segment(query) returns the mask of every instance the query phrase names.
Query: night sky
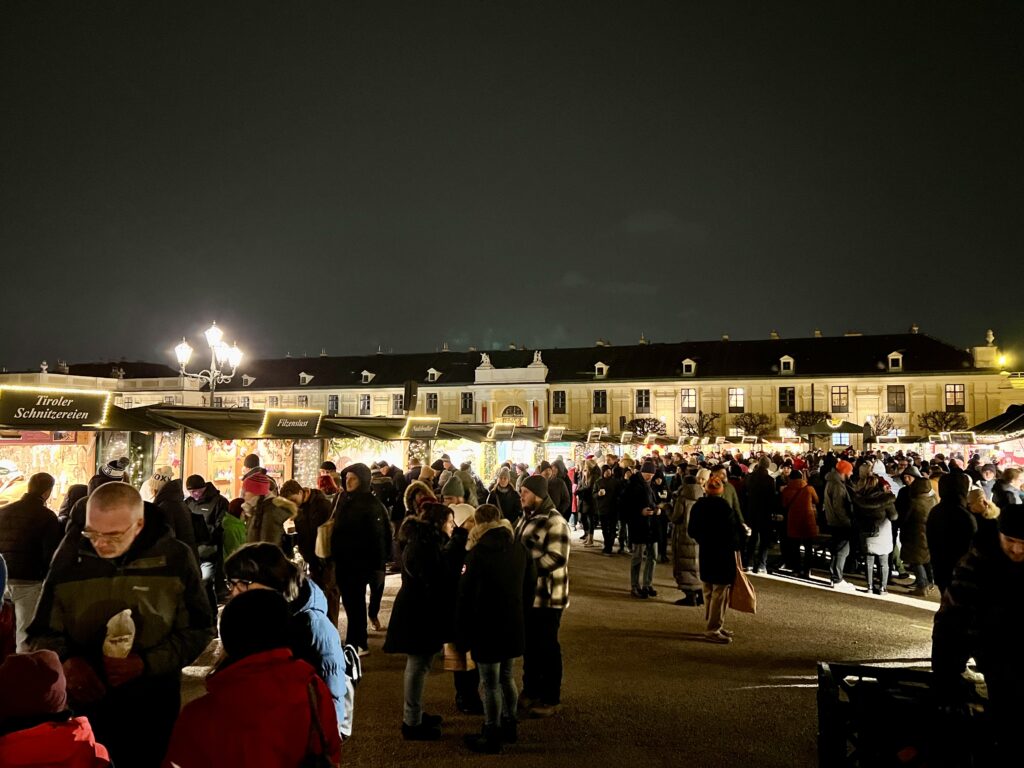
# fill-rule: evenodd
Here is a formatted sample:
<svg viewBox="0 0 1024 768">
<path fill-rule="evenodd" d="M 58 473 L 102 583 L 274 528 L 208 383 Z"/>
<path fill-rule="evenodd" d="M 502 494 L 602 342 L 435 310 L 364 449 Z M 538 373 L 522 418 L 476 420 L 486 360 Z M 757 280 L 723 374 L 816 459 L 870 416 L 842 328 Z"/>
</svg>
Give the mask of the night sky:
<svg viewBox="0 0 1024 768">
<path fill-rule="evenodd" d="M 911 325 L 964 346 L 980 343 L 991 326 L 1000 344 L 1024 348 L 1024 324 L 1019 305 L 1024 245 L 1024 3 L 944 3 L 496 2 L 11 2 L 0 3 L 0 250 L 4 270 L 0 364 L 10 369 L 49 360 L 142 359 L 174 363 L 170 349 L 184 333 L 198 348 L 198 333 L 215 318 L 249 355 L 429 350 L 439 346 L 578 346 L 604 336 L 617 343 L 695 339 L 810 335 L 811 331 L 901 332 Z"/>
</svg>

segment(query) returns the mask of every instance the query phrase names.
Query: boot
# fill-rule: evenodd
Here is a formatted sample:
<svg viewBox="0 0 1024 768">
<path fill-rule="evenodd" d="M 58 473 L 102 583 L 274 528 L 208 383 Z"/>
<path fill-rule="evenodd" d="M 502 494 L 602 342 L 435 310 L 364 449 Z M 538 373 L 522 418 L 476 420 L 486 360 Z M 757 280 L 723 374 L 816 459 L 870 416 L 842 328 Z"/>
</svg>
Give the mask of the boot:
<svg viewBox="0 0 1024 768">
<path fill-rule="evenodd" d="M 492 754 L 496 754 L 500 753 L 502 744 L 500 731 L 498 726 L 493 724 L 489 725 L 485 724 L 480 734 L 468 734 L 464 736 L 464 741 L 467 747 L 472 751 L 477 753 Z"/>
<path fill-rule="evenodd" d="M 515 717 L 507 718 L 502 716 L 500 728 L 500 734 L 502 742 L 510 744 L 515 744 L 518 740 L 518 722 Z"/>
</svg>

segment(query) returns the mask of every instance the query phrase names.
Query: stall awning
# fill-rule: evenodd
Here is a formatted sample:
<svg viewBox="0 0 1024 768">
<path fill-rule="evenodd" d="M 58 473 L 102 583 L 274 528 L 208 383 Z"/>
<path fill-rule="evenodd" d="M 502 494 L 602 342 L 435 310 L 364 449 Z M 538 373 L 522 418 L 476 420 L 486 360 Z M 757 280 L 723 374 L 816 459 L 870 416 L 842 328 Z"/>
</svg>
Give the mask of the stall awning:
<svg viewBox="0 0 1024 768">
<path fill-rule="evenodd" d="M 260 429 L 263 422 L 264 412 L 250 409 L 196 408 L 174 406 L 153 406 L 145 410 L 147 417 L 158 421 L 173 429 L 184 429 L 217 440 L 242 439 L 254 439 L 260 437 Z"/>
<path fill-rule="evenodd" d="M 438 439 L 463 439 L 478 443 L 486 441 L 491 428 L 490 425 L 474 424 L 442 423 L 439 428 L 438 433 Z M 512 439 L 518 439 L 519 428 L 516 429 Z"/>
<path fill-rule="evenodd" d="M 322 431 L 333 431 L 337 437 L 360 437 L 383 441 L 393 441 L 402 439 L 401 435 L 405 420 L 386 419 L 369 417 L 365 418 L 351 417 L 332 417 L 323 419 Z"/>
<path fill-rule="evenodd" d="M 160 432 L 167 431 L 168 427 L 160 421 L 149 416 L 145 408 L 127 409 L 111 405 L 108 411 L 106 420 L 100 429 L 110 431 L 145 432 Z"/>
<path fill-rule="evenodd" d="M 983 422 L 975 426 L 969 430 L 979 435 L 1007 435 L 1024 430 L 1024 405 L 1010 405 L 1004 413 Z"/>
<path fill-rule="evenodd" d="M 820 436 L 838 433 L 853 434 L 863 434 L 864 430 L 863 425 L 857 425 L 845 420 L 837 423 L 823 420 L 812 426 L 806 427 L 800 427 L 798 431 L 800 435 Z"/>
</svg>

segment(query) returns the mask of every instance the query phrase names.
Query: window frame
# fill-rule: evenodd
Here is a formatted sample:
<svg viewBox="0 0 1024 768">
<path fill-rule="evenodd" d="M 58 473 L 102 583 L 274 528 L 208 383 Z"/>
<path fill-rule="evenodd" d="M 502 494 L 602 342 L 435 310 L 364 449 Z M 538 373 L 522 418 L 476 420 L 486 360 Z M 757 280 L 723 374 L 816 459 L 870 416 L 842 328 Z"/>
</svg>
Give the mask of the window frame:
<svg viewBox="0 0 1024 768">
<path fill-rule="evenodd" d="M 336 394 L 330 394 L 327 398 L 327 409 L 329 414 L 337 414 L 340 410 L 340 396 Z"/>
<path fill-rule="evenodd" d="M 475 414 L 475 400 L 474 393 L 470 391 L 464 391 L 460 393 L 460 415 L 469 415 L 471 416 Z"/>
<path fill-rule="evenodd" d="M 372 415 L 372 395 L 365 393 L 363 393 L 358 396 L 358 415 L 363 416 Z"/>
<path fill-rule="evenodd" d="M 680 389 L 680 413 L 689 414 L 693 414 L 697 413 L 697 389 L 694 387 L 684 387 Z M 687 405 L 688 402 L 692 402 L 692 405 Z"/>
<path fill-rule="evenodd" d="M 594 389 L 592 397 L 592 414 L 608 414 L 608 406 L 607 389 Z M 599 394 L 601 400 L 600 409 L 598 403 L 598 398 Z"/>
<path fill-rule="evenodd" d="M 635 413 L 639 415 L 649 415 L 651 412 L 651 390 L 648 388 L 635 390 L 634 401 Z"/>
<path fill-rule="evenodd" d="M 734 414 L 745 413 L 745 387 L 729 387 L 727 390 L 727 407 L 728 413 Z"/>
<path fill-rule="evenodd" d="M 966 384 L 951 383 L 944 385 L 944 400 L 945 412 L 950 413 L 964 413 L 966 410 Z M 953 397 L 953 401 L 951 404 L 951 393 Z"/>
<path fill-rule="evenodd" d="M 404 393 L 393 393 L 391 397 L 391 407 L 392 415 L 405 415 L 404 400 Z"/>
<path fill-rule="evenodd" d="M 309 399 L 308 395 L 297 395 L 296 401 L 297 403 L 297 407 L 304 408 L 309 408 Z"/>
<path fill-rule="evenodd" d="M 563 415 L 567 414 L 567 394 L 565 390 L 552 390 L 552 414 Z"/>
<path fill-rule="evenodd" d="M 848 414 L 850 411 L 850 389 L 849 385 L 831 385 L 830 390 L 830 413 L 841 413 Z M 840 402 L 837 405 L 837 397 Z"/>
<path fill-rule="evenodd" d="M 438 413 L 439 401 L 438 392 L 429 392 L 425 394 L 424 405 L 426 414 L 431 415 L 435 415 Z"/>
<path fill-rule="evenodd" d="M 906 413 L 906 385 L 887 385 L 886 392 L 887 399 L 886 403 L 887 413 Z M 894 407 L 894 401 L 896 401 L 896 405 Z"/>
<path fill-rule="evenodd" d="M 280 407 L 280 396 L 274 395 L 268 395 L 267 401 L 268 405 L 268 408 Z"/>
<path fill-rule="evenodd" d="M 777 404 L 779 414 L 791 414 L 796 412 L 796 386 L 778 387 Z M 784 401 L 784 393 L 788 395 Z"/>
</svg>

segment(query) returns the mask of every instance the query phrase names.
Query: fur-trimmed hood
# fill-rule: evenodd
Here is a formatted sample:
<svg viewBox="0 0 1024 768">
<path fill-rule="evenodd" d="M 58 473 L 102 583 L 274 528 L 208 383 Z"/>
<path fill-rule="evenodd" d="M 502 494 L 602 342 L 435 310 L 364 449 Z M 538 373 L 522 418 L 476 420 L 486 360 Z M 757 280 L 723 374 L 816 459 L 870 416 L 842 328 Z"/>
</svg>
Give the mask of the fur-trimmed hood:
<svg viewBox="0 0 1024 768">
<path fill-rule="evenodd" d="M 287 511 L 291 517 L 295 517 L 298 512 L 298 506 L 291 501 L 281 496 L 273 496 L 268 499 L 271 504 Z"/>
<path fill-rule="evenodd" d="M 412 499 L 414 495 L 418 493 L 426 495 L 432 501 L 437 502 L 436 496 L 428 484 L 419 480 L 416 480 L 409 483 L 404 492 L 403 499 L 405 508 L 409 514 L 415 515 L 416 511 L 412 504 Z"/>
<path fill-rule="evenodd" d="M 503 530 L 507 532 L 509 543 L 514 537 L 514 532 L 511 523 L 505 519 L 500 519 L 496 521 L 477 524 L 470 530 L 466 546 L 466 550 L 470 550 L 478 544 L 483 536 L 491 531 L 498 530 Z"/>
</svg>

